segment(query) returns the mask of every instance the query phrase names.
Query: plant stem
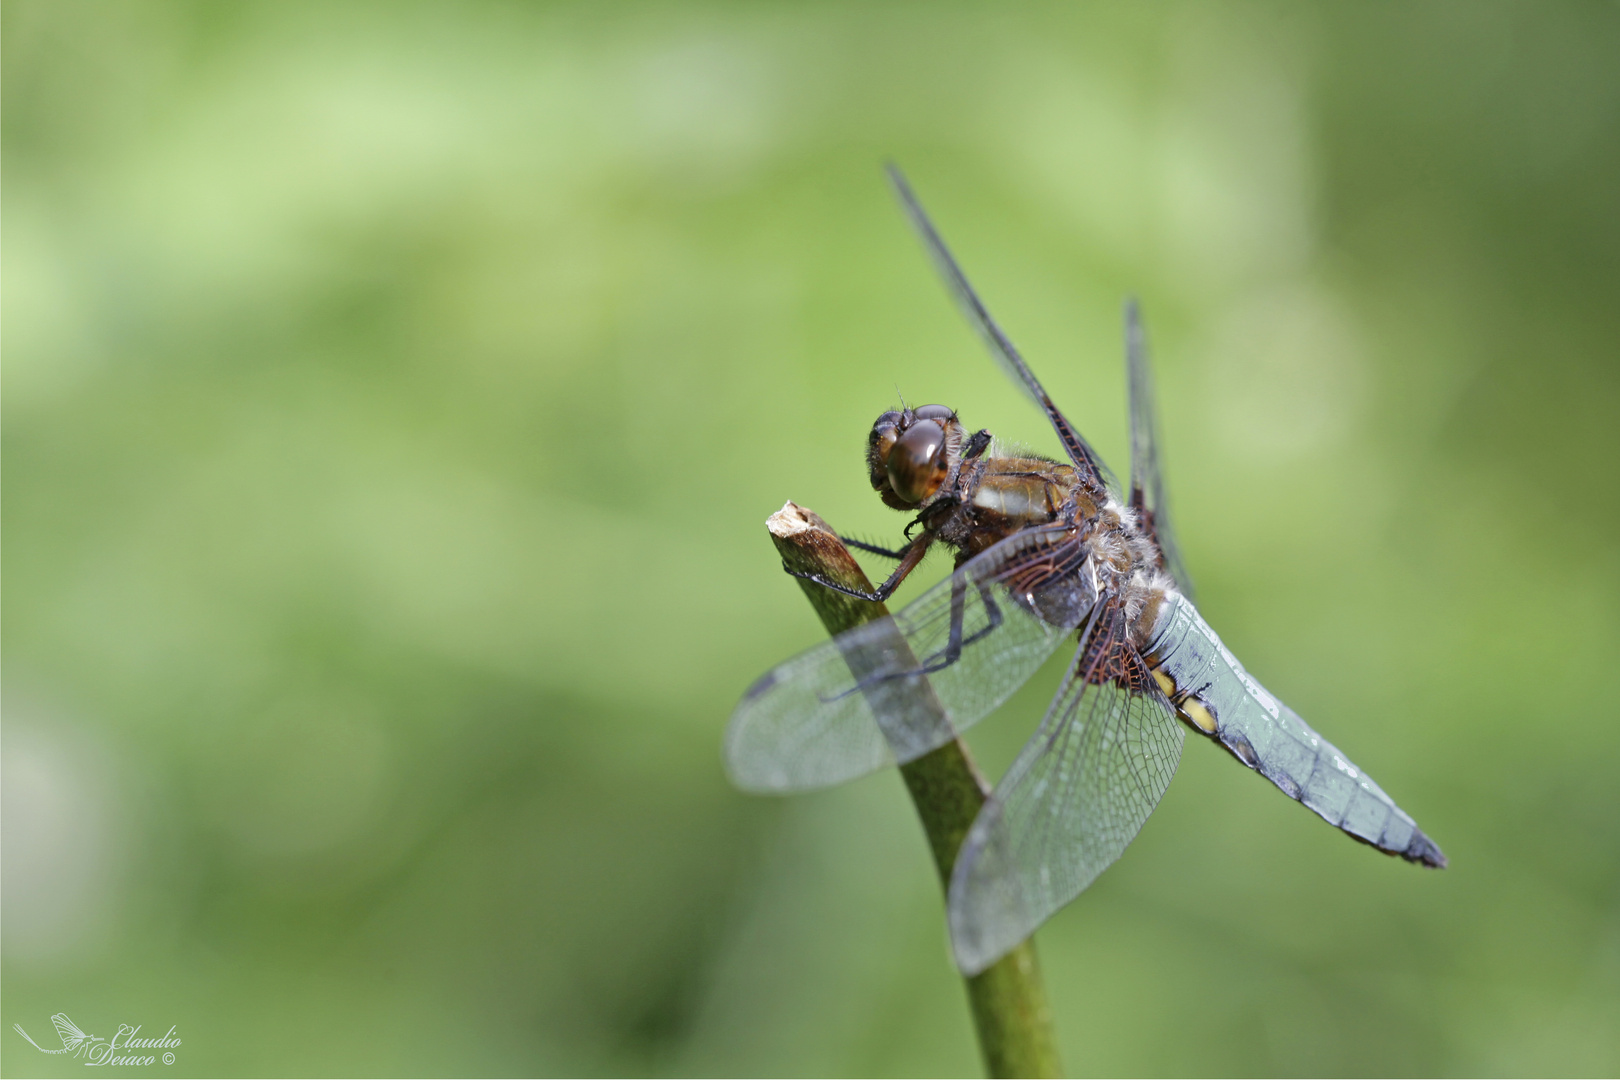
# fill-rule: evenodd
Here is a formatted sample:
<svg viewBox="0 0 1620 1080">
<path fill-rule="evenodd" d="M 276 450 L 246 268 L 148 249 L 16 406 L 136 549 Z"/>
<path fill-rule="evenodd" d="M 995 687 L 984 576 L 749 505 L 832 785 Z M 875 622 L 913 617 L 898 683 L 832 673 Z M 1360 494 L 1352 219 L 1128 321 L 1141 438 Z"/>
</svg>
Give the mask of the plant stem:
<svg viewBox="0 0 1620 1080">
<path fill-rule="evenodd" d="M 982 973 L 965 979 L 969 1002 L 986 1067 L 992 1077 L 1053 1077 L 1061 1075 L 1049 1008 L 1031 940 L 1026 940 Z M 960 739 L 956 739 L 899 768 L 923 825 L 942 882 L 947 890 L 957 853 L 990 789 Z M 814 572 L 848 587 L 870 591 L 872 584 L 843 543 L 819 516 L 790 502 L 766 523 L 786 567 L 799 572 Z M 884 604 L 848 596 L 801 578 L 799 583 L 831 636 L 888 616 Z M 943 708 L 927 689 L 906 704 L 928 712 L 937 726 L 948 724 Z M 884 646 L 909 656 L 909 650 L 896 628 L 895 639 Z M 860 658 L 852 655 L 847 658 L 859 678 Z"/>
</svg>

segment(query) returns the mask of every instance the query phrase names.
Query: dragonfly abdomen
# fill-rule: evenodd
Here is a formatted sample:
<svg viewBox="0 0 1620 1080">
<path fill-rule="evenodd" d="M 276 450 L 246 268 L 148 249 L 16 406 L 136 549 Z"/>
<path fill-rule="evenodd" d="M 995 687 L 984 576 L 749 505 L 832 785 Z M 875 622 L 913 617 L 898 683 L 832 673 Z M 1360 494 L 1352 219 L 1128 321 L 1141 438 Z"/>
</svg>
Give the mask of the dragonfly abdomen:
<svg viewBox="0 0 1620 1080">
<path fill-rule="evenodd" d="M 1157 681 L 1185 721 L 1201 733 L 1216 739 L 1240 760 L 1272 781 L 1277 787 L 1353 837 L 1391 854 L 1432 866 L 1445 866 L 1445 857 L 1414 822 L 1370 778 L 1248 674 L 1187 599 L 1171 591 L 1161 606 L 1145 653 Z"/>
</svg>

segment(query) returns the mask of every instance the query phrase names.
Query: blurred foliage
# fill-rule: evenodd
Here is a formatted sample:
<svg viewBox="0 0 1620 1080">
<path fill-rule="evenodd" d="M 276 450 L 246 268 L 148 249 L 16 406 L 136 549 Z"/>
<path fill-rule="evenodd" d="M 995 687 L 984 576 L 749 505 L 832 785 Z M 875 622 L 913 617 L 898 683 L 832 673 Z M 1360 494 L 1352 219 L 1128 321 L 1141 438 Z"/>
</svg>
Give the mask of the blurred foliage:
<svg viewBox="0 0 1620 1080">
<path fill-rule="evenodd" d="M 10 3 L 4 7 L 4 1070 L 11 1075 L 75 1074 L 84 1062 L 38 1054 L 55 1011 L 104 1036 L 126 1021 L 185 1040 L 171 1074 L 972 1074 L 979 1069 L 921 835 L 894 775 L 791 801 L 748 799 L 727 789 L 716 747 L 734 699 L 768 665 L 818 640 L 815 618 L 773 557 L 762 520 L 790 496 L 852 533 L 892 538 L 902 522 L 868 491 L 859 457 L 868 424 L 900 392 L 1051 452 L 1056 444 L 953 313 L 884 186 L 880 161 L 899 160 L 1052 394 L 1117 465 L 1125 464 L 1119 301 L 1140 294 L 1156 346 L 1169 482 L 1205 614 L 1255 673 L 1374 775 L 1447 850 L 1453 868 L 1429 874 L 1350 843 L 1204 743 L 1190 740 L 1179 780 L 1127 856 L 1038 937 L 1070 1069 L 1093 1074 L 1609 1074 L 1620 1071 L 1620 739 L 1604 686 L 1616 667 L 1620 432 L 1620 9 L 1612 5 L 439 5 Z M 1056 681 L 1049 669 L 973 739 L 992 769 L 1009 761 Z"/>
</svg>

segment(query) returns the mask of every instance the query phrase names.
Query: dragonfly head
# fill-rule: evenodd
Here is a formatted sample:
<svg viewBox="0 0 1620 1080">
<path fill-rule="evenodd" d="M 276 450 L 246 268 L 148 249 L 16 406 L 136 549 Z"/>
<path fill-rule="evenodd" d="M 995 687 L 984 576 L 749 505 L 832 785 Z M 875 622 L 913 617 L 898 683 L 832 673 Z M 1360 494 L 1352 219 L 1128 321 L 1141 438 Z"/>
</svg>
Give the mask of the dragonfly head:
<svg viewBox="0 0 1620 1080">
<path fill-rule="evenodd" d="M 869 436 L 867 455 L 870 479 L 886 505 L 899 510 L 914 510 L 937 496 L 959 460 L 965 431 L 952 409 L 941 405 L 927 405 L 918 408 L 884 412 L 875 422 Z"/>
</svg>

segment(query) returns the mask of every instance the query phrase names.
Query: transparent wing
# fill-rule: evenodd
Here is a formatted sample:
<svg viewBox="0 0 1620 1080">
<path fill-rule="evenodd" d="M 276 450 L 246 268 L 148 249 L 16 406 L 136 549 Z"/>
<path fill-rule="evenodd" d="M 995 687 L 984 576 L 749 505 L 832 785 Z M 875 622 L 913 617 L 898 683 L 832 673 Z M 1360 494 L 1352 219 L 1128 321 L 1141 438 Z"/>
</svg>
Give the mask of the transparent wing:
<svg viewBox="0 0 1620 1080">
<path fill-rule="evenodd" d="M 1080 544 L 1068 530 L 1027 530 L 1000 542 L 969 561 L 898 613 L 851 630 L 772 669 L 749 689 L 732 716 L 725 742 L 726 767 L 738 787 L 759 792 L 787 792 L 841 783 L 890 763 L 910 761 L 943 744 L 993 710 L 1025 682 L 1058 645 L 1084 622 L 1095 600 Z"/>
<path fill-rule="evenodd" d="M 1144 525 L 1154 537 L 1163 556 L 1165 569 L 1174 579 L 1180 592 L 1189 598 L 1193 597 L 1192 583 L 1181 557 L 1167 507 L 1158 458 L 1158 433 L 1154 387 L 1146 353 L 1145 338 L 1136 301 L 1130 298 L 1125 307 L 1127 370 L 1129 388 L 1132 450 L 1130 504 L 1139 511 Z"/>
<path fill-rule="evenodd" d="M 89 1037 L 81 1030 L 63 1013 L 54 1014 L 51 1018 L 65 1046 L 72 1048 Z"/>
<path fill-rule="evenodd" d="M 1077 468 L 1097 482 L 1117 490 L 1117 484 L 1101 458 L 1054 404 L 1013 345 L 991 316 L 934 227 L 900 170 L 890 163 L 888 172 L 905 211 L 924 243 L 937 269 L 961 310 L 983 339 L 1000 366 L 1046 414 Z"/>
<path fill-rule="evenodd" d="M 948 914 L 957 964 L 967 975 L 980 972 L 1029 935 L 1054 912 L 1077 896 L 1124 851 L 1159 801 L 1179 762 L 1184 733 L 1170 706 L 1123 635 L 1123 622 L 1111 613 L 1100 619 L 1077 653 L 1076 662 L 1041 725 L 974 822 L 953 870 Z"/>
</svg>

